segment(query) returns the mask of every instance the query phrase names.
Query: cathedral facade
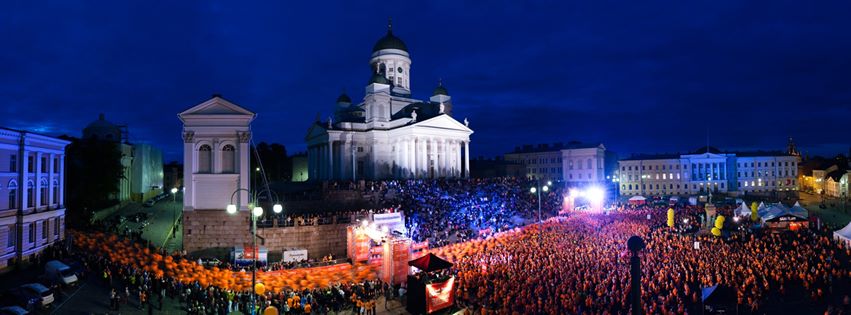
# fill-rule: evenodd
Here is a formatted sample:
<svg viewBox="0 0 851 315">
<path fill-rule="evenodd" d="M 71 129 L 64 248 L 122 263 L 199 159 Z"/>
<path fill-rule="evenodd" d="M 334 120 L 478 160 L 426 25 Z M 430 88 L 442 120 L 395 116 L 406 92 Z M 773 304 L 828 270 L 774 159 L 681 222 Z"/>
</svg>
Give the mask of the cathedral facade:
<svg viewBox="0 0 851 315">
<path fill-rule="evenodd" d="M 316 120 L 309 129 L 305 138 L 308 149 L 308 179 L 313 180 L 346 180 L 361 179 L 452 178 L 469 177 L 469 146 L 471 131 L 465 118 L 463 124 L 452 116 L 452 101 L 446 88 L 440 82 L 427 101 L 412 98 L 411 87 L 411 59 L 406 44 L 392 33 L 392 28 L 388 27 L 387 34 L 374 45 L 370 61 L 371 75 L 362 101 L 356 104 L 344 93 L 338 97 L 334 110 L 334 114 L 325 121 Z"/>
</svg>

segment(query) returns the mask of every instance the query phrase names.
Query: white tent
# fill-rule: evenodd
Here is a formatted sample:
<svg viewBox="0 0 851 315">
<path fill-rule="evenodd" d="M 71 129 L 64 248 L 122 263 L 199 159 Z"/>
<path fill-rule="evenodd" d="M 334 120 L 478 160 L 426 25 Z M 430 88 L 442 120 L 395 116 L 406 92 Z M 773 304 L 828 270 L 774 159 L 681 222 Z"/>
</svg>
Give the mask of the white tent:
<svg viewBox="0 0 851 315">
<path fill-rule="evenodd" d="M 851 223 L 850 223 L 843 228 L 834 232 L 834 238 L 837 240 L 843 241 L 847 243 L 847 245 L 851 246 Z"/>
<path fill-rule="evenodd" d="M 746 203 L 742 202 L 741 207 L 738 208 L 738 211 L 736 211 L 736 215 L 741 216 L 750 216 L 751 214 L 751 210 L 747 205 Z"/>
<path fill-rule="evenodd" d="M 641 196 L 634 196 L 630 198 L 629 197 L 629 201 L 645 201 L 646 199 L 645 197 Z"/>
<path fill-rule="evenodd" d="M 798 205 L 791 208 L 787 207 L 780 203 L 774 203 L 762 206 L 758 209 L 758 214 L 763 221 L 767 221 L 783 216 L 791 215 L 806 220 L 808 217 L 808 212 L 803 208 Z"/>
</svg>

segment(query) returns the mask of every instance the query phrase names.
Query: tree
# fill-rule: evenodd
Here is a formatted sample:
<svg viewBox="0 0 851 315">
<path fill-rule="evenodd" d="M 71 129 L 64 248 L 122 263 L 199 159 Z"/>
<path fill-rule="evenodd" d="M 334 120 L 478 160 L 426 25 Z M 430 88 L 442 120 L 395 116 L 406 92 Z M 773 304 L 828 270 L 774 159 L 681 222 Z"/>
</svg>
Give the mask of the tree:
<svg viewBox="0 0 851 315">
<path fill-rule="evenodd" d="M 114 198 L 119 191 L 119 183 L 123 176 L 124 168 L 121 164 L 122 154 L 119 148 L 119 142 L 101 141 L 93 139 L 79 139 L 63 136 L 67 140 L 72 141 L 66 151 L 66 202 L 68 210 L 67 218 L 69 226 L 85 227 L 94 211 L 113 205 L 118 201 Z"/>
<path fill-rule="evenodd" d="M 291 167 L 285 146 L 277 143 L 269 144 L 265 142 L 261 142 L 252 148 L 250 160 L 251 162 L 252 176 L 259 176 L 256 170 L 261 164 L 270 182 L 279 181 L 290 181 Z M 257 159 L 258 155 L 261 163 L 258 163 Z M 262 185 L 262 183 L 254 183 L 257 185 Z"/>
</svg>

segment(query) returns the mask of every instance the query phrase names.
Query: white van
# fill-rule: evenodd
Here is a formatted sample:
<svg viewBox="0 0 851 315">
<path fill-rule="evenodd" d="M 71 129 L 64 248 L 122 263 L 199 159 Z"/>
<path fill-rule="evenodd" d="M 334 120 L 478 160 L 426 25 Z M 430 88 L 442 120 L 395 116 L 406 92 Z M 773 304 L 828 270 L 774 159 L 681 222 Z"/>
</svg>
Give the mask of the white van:
<svg viewBox="0 0 851 315">
<path fill-rule="evenodd" d="M 77 276 L 70 267 L 59 261 L 54 260 L 48 262 L 45 266 L 45 273 L 46 277 L 63 285 L 71 285 L 75 284 L 78 280 Z"/>
</svg>

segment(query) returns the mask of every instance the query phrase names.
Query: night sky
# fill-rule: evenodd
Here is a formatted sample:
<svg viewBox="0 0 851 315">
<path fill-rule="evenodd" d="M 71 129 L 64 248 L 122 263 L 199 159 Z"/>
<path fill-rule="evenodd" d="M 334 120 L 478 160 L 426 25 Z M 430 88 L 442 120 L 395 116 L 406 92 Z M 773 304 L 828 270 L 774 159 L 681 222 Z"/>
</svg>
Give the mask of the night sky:
<svg viewBox="0 0 851 315">
<path fill-rule="evenodd" d="M 186 1 L 67 1 L 3 3 L 0 9 L 0 94 L 3 104 L 0 125 L 56 135 L 76 135 L 102 111 L 111 122 L 129 125 L 131 141 L 152 143 L 162 148 L 167 162 L 181 157 L 180 123 L 175 114 L 220 93 L 227 99 L 260 114 L 253 124 L 255 141 L 281 142 L 292 152 L 304 150 L 304 135 L 317 114 L 331 116 L 336 98 L 344 88 L 355 101 L 362 99 L 370 73 L 368 62 L 373 44 L 386 33 L 387 16 L 392 16 L 394 33 L 405 41 L 412 55 L 412 90 L 415 98 L 426 99 L 441 77 L 453 99 L 455 118 L 470 118 L 473 155 L 495 156 L 522 144 L 567 141 L 601 142 L 624 157 L 632 153 L 684 152 L 709 143 L 724 150 L 782 149 L 791 135 L 804 153 L 827 155 L 848 152 L 851 105 L 851 1 L 668 1 L 592 1 L 580 3 L 511 1 L 381 1 L 369 2 L 271 1 L 261 6 L 250 2 Z"/>
</svg>

